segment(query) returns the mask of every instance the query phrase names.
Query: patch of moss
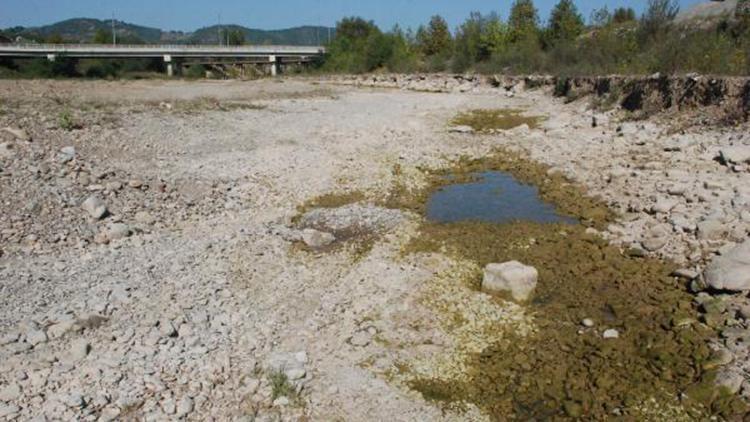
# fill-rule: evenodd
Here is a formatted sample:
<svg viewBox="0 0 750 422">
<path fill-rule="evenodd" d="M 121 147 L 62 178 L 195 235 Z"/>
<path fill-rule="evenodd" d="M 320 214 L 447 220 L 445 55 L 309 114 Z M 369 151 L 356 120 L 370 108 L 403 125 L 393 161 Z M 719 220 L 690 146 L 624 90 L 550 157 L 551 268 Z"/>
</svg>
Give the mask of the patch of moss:
<svg viewBox="0 0 750 422">
<path fill-rule="evenodd" d="M 516 223 L 503 225 L 480 223 L 434 224 L 425 222 L 420 235 L 407 246 L 408 252 L 444 252 L 462 259 L 472 260 L 483 266 L 490 263 L 517 260 L 538 269 L 540 276 L 535 298 L 527 307 L 534 314 L 538 332 L 529 337 L 517 338 L 510 334 L 507 341 L 491 346 L 469 361 L 470 381 L 465 383 L 417 379 L 412 386 L 432 397 L 451 397 L 451 401 L 474 403 L 498 420 L 510 417 L 542 419 L 564 415 L 566 403 L 577 402 L 586 418 L 603 419 L 617 408 L 627 411 L 629 404 L 652 398 L 677 397 L 678 393 L 701 380 L 702 362 L 711 356 L 706 340 L 713 334 L 710 329 L 697 324 L 674 329 L 672 323 L 673 315 L 690 304 L 690 294 L 670 275 L 674 266 L 656 260 L 631 258 L 597 238 L 585 233 L 584 227 L 557 224 Z M 617 328 L 621 334 L 618 340 L 605 340 L 600 333 L 607 328 Z M 596 328 L 582 331 L 580 320 L 590 318 L 597 322 Z M 478 275 L 474 285 L 482 284 Z M 709 402 L 701 404 L 711 407 L 713 396 Z"/>
<path fill-rule="evenodd" d="M 310 199 L 297 207 L 298 217 L 315 208 L 336 208 L 355 203 L 364 201 L 366 199 L 366 195 L 362 191 L 352 190 L 354 191 L 338 192 L 332 192 Z"/>
<path fill-rule="evenodd" d="M 476 132 L 488 132 L 498 130 L 507 130 L 515 128 L 525 124 L 532 128 L 537 128 L 544 118 L 539 116 L 524 116 L 521 110 L 513 109 L 478 109 L 458 114 L 451 122 L 454 125 L 468 126 L 473 128 Z"/>
</svg>

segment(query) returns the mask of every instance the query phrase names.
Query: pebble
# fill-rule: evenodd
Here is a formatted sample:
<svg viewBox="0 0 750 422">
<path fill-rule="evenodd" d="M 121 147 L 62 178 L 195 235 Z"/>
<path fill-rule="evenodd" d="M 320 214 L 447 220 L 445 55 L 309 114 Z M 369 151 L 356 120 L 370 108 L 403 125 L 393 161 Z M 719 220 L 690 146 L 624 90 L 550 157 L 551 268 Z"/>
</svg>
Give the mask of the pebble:
<svg viewBox="0 0 750 422">
<path fill-rule="evenodd" d="M 42 330 L 33 329 L 26 333 L 26 342 L 34 346 L 42 343 L 46 343 L 48 340 L 46 333 Z"/>
<path fill-rule="evenodd" d="M 84 359 L 89 353 L 91 349 L 91 345 L 84 339 L 78 339 L 73 342 L 69 351 L 72 361 L 78 361 Z"/>
<path fill-rule="evenodd" d="M 608 329 L 604 331 L 602 335 L 604 339 L 615 339 L 619 338 L 619 334 L 618 330 L 614 329 Z"/>
<path fill-rule="evenodd" d="M 108 211 L 106 204 L 99 197 L 95 195 L 91 195 L 82 203 L 81 207 L 93 218 L 97 220 L 101 219 L 107 215 Z"/>
<path fill-rule="evenodd" d="M 20 412 L 21 409 L 17 406 L 12 404 L 8 404 L 0 403 L 0 418 L 8 417 Z"/>
<path fill-rule="evenodd" d="M 186 416 L 192 412 L 194 408 L 194 400 L 187 396 L 183 396 L 177 404 L 176 414 L 178 418 Z"/>
<path fill-rule="evenodd" d="M 581 324 L 585 327 L 589 328 L 594 327 L 595 324 L 593 320 L 588 318 L 582 320 Z"/>
</svg>

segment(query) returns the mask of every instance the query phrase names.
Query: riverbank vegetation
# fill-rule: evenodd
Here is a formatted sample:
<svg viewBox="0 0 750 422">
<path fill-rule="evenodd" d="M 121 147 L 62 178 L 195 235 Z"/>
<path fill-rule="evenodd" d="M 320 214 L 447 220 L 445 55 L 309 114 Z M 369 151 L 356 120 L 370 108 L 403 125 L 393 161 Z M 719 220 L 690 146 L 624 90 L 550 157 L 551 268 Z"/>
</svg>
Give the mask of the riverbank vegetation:
<svg viewBox="0 0 750 422">
<path fill-rule="evenodd" d="M 452 32 L 444 18 L 435 16 L 425 25 L 414 31 L 397 27 L 385 32 L 369 21 L 355 17 L 344 19 L 338 23 L 336 34 L 329 47 L 329 54 L 322 69 L 333 72 L 357 73 L 379 71 L 402 72 L 424 71 L 429 72 L 544 73 L 560 75 L 635 74 L 690 72 L 742 75 L 750 74 L 750 16 L 743 15 L 744 2 L 740 1 L 737 13 L 731 16 L 676 21 L 679 9 L 675 0 L 650 0 L 640 18 L 632 8 L 618 8 L 611 11 L 605 7 L 594 11 L 586 21 L 572 0 L 560 0 L 554 7 L 547 21 L 543 23 L 532 0 L 515 0 L 506 20 L 496 13 L 484 14 L 474 12 Z"/>
</svg>

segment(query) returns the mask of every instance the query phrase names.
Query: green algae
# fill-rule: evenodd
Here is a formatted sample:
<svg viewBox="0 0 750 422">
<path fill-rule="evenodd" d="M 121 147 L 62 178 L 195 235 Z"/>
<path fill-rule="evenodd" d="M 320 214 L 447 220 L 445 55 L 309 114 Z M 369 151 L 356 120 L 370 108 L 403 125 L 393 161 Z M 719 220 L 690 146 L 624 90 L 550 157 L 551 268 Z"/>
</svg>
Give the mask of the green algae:
<svg viewBox="0 0 750 422">
<path fill-rule="evenodd" d="M 551 224 L 518 223 L 501 225 L 478 223 L 437 224 L 424 223 L 420 235 L 406 247 L 411 252 L 442 252 L 483 265 L 490 263 L 517 260 L 538 269 L 540 276 L 535 298 L 526 308 L 534 315 L 537 332 L 522 339 L 509 332 L 503 342 L 493 345 L 469 360 L 469 382 L 416 379 L 411 384 L 414 389 L 428 393 L 426 397 L 449 397 L 448 402 L 472 402 L 497 420 L 516 417 L 522 419 L 562 417 L 573 408 L 587 418 L 602 419 L 618 411 L 628 415 L 632 406 L 650 398 L 668 401 L 702 381 L 702 363 L 711 357 L 707 342 L 713 332 L 699 323 L 675 328 L 672 323 L 675 314 L 693 312 L 689 294 L 670 274 L 674 268 L 670 265 L 656 260 L 630 258 L 601 240 L 586 233 L 583 227 Z M 706 408 L 711 409 L 716 397 L 704 394 L 686 406 L 697 416 Z M 603 339 L 602 331 L 613 327 L 621 333 L 619 339 Z M 597 326 L 585 330 L 579 322 L 585 318 L 593 319 Z M 477 279 L 472 284 L 478 287 L 482 280 Z"/>
<path fill-rule="evenodd" d="M 478 109 L 458 114 L 450 123 L 457 126 L 468 126 L 479 132 L 491 132 L 497 130 L 507 130 L 515 128 L 525 124 L 532 129 L 537 127 L 545 118 L 538 116 L 524 116 L 521 110 L 513 109 Z"/>
</svg>

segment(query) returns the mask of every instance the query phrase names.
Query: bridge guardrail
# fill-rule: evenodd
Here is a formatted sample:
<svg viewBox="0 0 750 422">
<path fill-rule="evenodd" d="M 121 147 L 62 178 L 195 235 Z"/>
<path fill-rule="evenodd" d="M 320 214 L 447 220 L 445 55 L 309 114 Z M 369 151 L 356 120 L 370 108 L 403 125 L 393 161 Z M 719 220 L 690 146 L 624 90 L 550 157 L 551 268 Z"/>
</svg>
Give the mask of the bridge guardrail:
<svg viewBox="0 0 750 422">
<path fill-rule="evenodd" d="M 29 50 L 57 52 L 74 51 L 121 51 L 125 52 L 132 51 L 162 51 L 166 53 L 175 52 L 190 52 L 201 51 L 221 53 L 266 53 L 271 54 L 281 52 L 292 52 L 312 54 L 320 54 L 325 52 L 325 47 L 321 46 L 259 45 L 226 46 L 208 45 L 185 45 L 175 44 L 131 45 L 93 44 L 0 44 L 0 50 Z"/>
</svg>

